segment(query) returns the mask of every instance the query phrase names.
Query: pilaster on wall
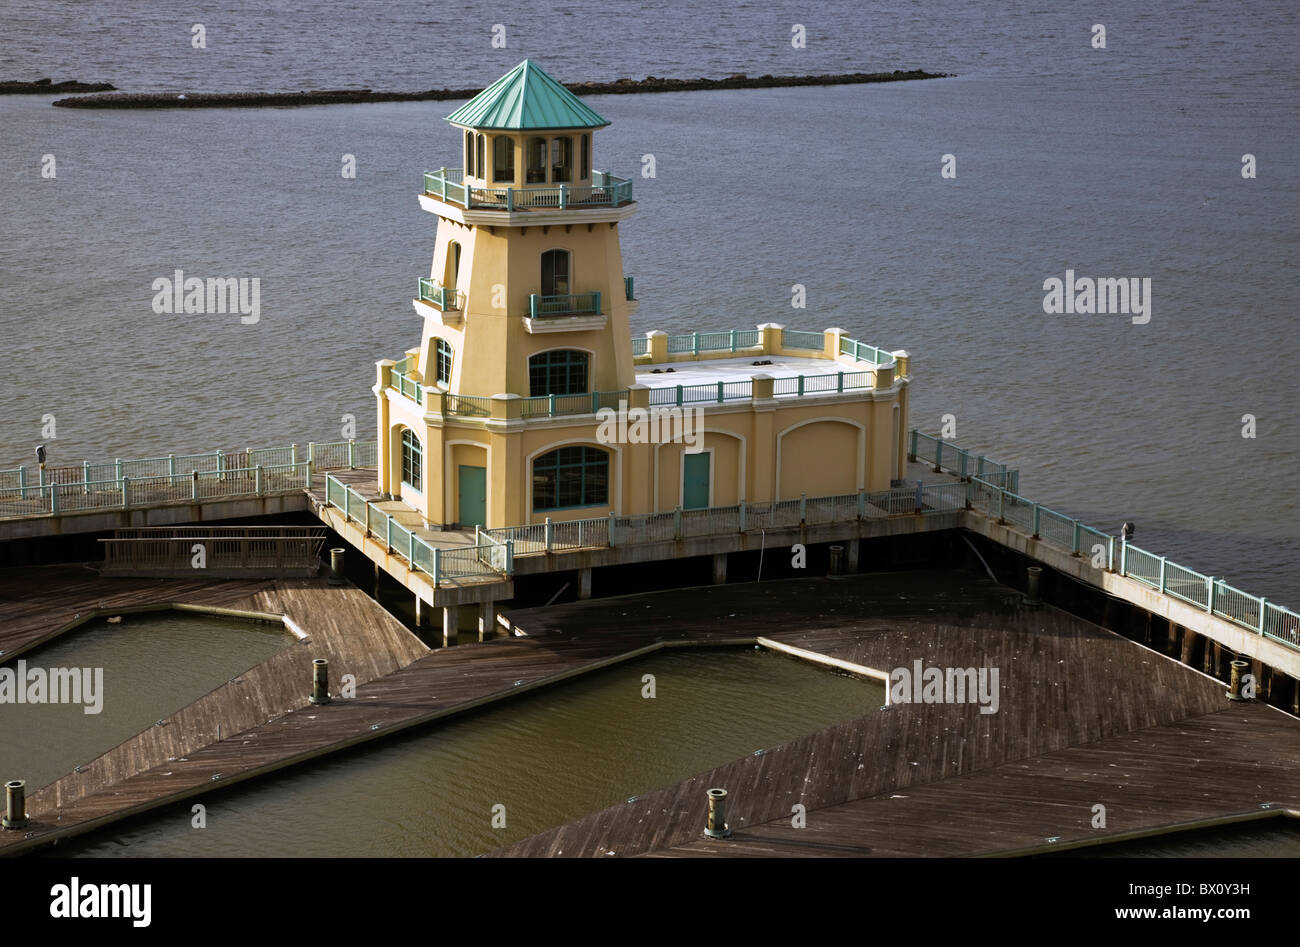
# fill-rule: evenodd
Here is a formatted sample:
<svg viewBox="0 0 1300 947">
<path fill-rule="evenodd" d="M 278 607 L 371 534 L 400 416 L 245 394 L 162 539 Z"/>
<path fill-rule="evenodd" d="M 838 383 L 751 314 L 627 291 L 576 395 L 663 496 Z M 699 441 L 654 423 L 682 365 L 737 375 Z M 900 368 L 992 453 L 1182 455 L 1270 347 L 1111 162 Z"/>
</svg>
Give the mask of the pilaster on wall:
<svg viewBox="0 0 1300 947">
<path fill-rule="evenodd" d="M 622 502 L 623 509 L 615 511 L 621 513 L 632 510 L 653 510 L 657 508 L 654 482 L 655 455 L 658 445 L 650 443 L 636 444 L 623 444 L 625 463 L 622 470 L 625 480 Z M 628 410 L 638 409 L 649 411 L 650 388 L 640 383 L 629 386 Z"/>
<path fill-rule="evenodd" d="M 391 439 L 389 435 L 390 414 L 387 390 L 391 383 L 391 372 L 395 362 L 389 358 L 376 362 L 377 433 L 377 452 L 378 456 L 377 489 L 382 494 L 391 494 L 392 463 L 391 450 Z"/>
<path fill-rule="evenodd" d="M 757 373 L 750 377 L 752 383 L 753 437 L 749 450 L 747 497 L 750 502 L 761 503 L 772 501 L 775 494 L 775 462 L 777 446 L 775 436 L 776 405 L 773 398 L 774 378 L 766 373 Z"/>
<path fill-rule="evenodd" d="M 528 499 L 525 491 L 531 490 L 531 479 L 525 476 L 521 442 L 523 426 L 513 425 L 514 430 L 495 423 L 489 430 L 489 474 L 490 478 L 487 515 L 487 529 L 528 523 Z M 513 412 L 517 417 L 519 396 L 512 393 L 492 395 L 492 414 L 494 421 L 509 418 Z"/>
</svg>

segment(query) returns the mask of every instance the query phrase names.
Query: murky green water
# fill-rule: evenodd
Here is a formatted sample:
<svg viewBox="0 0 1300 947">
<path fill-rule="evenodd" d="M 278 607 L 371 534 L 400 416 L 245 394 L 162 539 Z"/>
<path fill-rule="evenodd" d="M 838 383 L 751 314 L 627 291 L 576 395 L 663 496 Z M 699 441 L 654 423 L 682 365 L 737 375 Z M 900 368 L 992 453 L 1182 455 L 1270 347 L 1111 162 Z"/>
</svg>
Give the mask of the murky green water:
<svg viewBox="0 0 1300 947">
<path fill-rule="evenodd" d="M 25 778 L 30 791 L 48 784 L 80 764 L 85 763 L 274 654 L 294 640 L 280 625 L 201 615 L 163 612 L 123 616 L 120 625 L 98 620 L 3 665 L 14 670 L 21 659 L 29 670 L 59 668 L 92 669 L 91 688 L 81 692 L 81 704 L 0 704 L 0 779 Z M 99 713 L 86 713 L 90 696 L 101 698 Z M 94 686 L 95 669 L 102 669 L 102 692 Z"/>
<path fill-rule="evenodd" d="M 731 651 L 676 651 L 655 655 L 436 724 L 414 734 L 314 762 L 205 799 L 207 828 L 193 829 L 189 802 L 57 846 L 49 854 L 183 856 L 466 856 L 488 851 L 635 795 L 670 784 L 753 751 L 775 745 L 833 722 L 873 712 L 885 701 L 881 684 L 846 677 L 781 655 L 748 649 Z M 505 828 L 492 828 L 493 807 L 505 806 Z M 654 674 L 655 698 L 642 697 L 645 674 Z"/>
</svg>

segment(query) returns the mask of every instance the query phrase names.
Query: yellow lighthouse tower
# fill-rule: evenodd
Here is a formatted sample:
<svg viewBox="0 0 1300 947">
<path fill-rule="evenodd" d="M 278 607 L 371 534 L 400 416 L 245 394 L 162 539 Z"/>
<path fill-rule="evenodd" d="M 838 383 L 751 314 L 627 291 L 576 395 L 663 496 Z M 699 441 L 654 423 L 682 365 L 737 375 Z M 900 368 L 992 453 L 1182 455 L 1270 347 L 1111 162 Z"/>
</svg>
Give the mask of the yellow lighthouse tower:
<svg viewBox="0 0 1300 947">
<path fill-rule="evenodd" d="M 427 530 L 488 528 L 500 536 L 570 521 L 615 531 L 660 529 L 643 517 L 713 509 L 746 522 L 780 502 L 862 507 L 868 492 L 885 490 L 904 473 L 910 357 L 846 337 L 843 330 L 806 331 L 768 322 L 753 328 L 630 337 L 629 315 L 636 308 L 632 282 L 623 272 L 618 225 L 636 211 L 631 181 L 596 169 L 596 136 L 609 123 L 531 61 L 524 61 L 446 118 L 461 133 L 461 167 L 425 173 L 419 203 L 439 221 L 429 276 L 421 279 L 413 305 L 422 322 L 421 340 L 400 359 L 377 362 L 379 490 L 418 514 Z"/>
<path fill-rule="evenodd" d="M 421 511 L 430 522 L 471 527 L 489 522 L 489 497 L 500 496 L 499 514 L 514 523 L 523 519 L 505 478 L 524 476 L 517 438 L 487 436 L 486 418 L 523 421 L 538 405 L 492 405 L 493 397 L 509 392 L 520 399 L 559 398 L 625 389 L 635 381 L 629 331 L 630 291 L 623 275 L 617 225 L 635 211 L 630 182 L 594 169 L 596 131 L 610 123 L 527 59 L 446 119 L 463 133 L 463 167 L 427 173 L 420 206 L 440 219 L 430 277 L 421 280 L 414 308 L 425 319 L 421 349 L 396 368 L 429 396 L 452 395 L 449 410 L 467 429 L 455 432 L 439 419 L 410 417 L 400 431 L 380 395 L 380 431 L 388 434 L 380 487 Z M 451 462 L 421 471 L 415 468 L 449 449 Z"/>
</svg>

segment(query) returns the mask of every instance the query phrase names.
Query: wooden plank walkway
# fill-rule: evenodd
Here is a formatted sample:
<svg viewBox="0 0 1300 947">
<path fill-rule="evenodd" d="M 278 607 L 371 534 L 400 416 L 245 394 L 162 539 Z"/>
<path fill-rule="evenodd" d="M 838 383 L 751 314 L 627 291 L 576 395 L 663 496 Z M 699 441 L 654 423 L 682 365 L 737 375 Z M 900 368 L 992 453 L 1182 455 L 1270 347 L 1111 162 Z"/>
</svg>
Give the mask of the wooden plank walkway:
<svg viewBox="0 0 1300 947">
<path fill-rule="evenodd" d="M 306 704 L 304 658 L 275 656 L 269 663 L 268 686 L 299 701 L 298 710 L 266 717 L 252 687 L 232 682 L 173 717 L 179 729 L 154 727 L 90 766 L 29 797 L 31 825 L 26 833 L 0 833 L 0 852 L 15 852 L 211 789 L 215 780 L 225 785 L 587 672 L 673 644 L 754 643 L 754 636 L 737 618 L 777 614 L 782 601 L 792 621 L 814 601 L 840 600 L 854 584 L 824 579 L 758 586 L 726 586 L 606 601 L 607 605 L 636 612 L 637 622 L 623 621 L 581 633 L 538 627 L 534 636 L 499 639 L 435 651 L 401 668 L 361 684 L 354 698 L 319 707 Z M 1006 591 L 981 578 L 943 575 L 917 580 L 916 596 L 942 582 L 961 589 L 950 594 L 967 608 L 1001 601 Z M 858 607 L 915 608 L 898 598 L 899 581 L 868 584 L 848 599 Z M 254 593 L 243 604 L 265 612 L 290 606 L 279 587 Z M 325 605 L 313 615 L 294 619 L 316 636 L 318 628 L 346 618 Z M 683 624 L 693 593 L 708 602 L 712 613 L 706 622 Z M 334 656 L 330 672 L 347 670 Z M 189 727 L 198 735 L 186 740 L 179 733 Z M 222 738 L 217 741 L 215 727 L 224 719 Z M 222 714 L 239 714 L 238 723 Z"/>
<path fill-rule="evenodd" d="M 887 671 L 920 660 L 928 667 L 999 667 L 1002 698 L 997 714 L 980 714 L 974 705 L 900 704 L 828 728 L 553 829 L 493 854 L 511 856 L 677 855 L 978 854 L 1043 844 L 1051 837 L 1096 839 L 1103 832 L 1090 828 L 1094 803 L 1115 808 L 1104 833 L 1118 835 L 1183 821 L 1219 818 L 1270 802 L 1300 805 L 1300 722 L 1271 708 L 1228 702 L 1222 684 L 1159 654 L 1053 609 L 1029 610 L 1007 601 L 998 608 L 973 611 L 931 583 L 928 590 L 900 591 L 899 603 L 886 602 L 867 620 L 836 621 L 836 614 L 855 610 L 854 595 L 825 602 L 825 626 L 779 631 L 790 618 L 772 601 L 757 620 L 769 638 Z M 589 602 L 512 618 L 522 625 L 566 626 L 575 635 L 619 618 L 611 603 Z M 701 840 L 706 814 L 706 788 L 728 788 L 732 840 Z M 934 623 L 893 616 L 917 595 L 936 610 Z M 791 826 L 793 805 L 805 805 L 808 829 Z"/>
<path fill-rule="evenodd" d="M 161 603 L 178 601 L 221 608 L 275 584 L 268 579 L 215 581 L 207 578 L 169 579 L 145 578 L 102 579 L 93 563 L 0 570 L 0 655 L 6 663 L 38 645 L 99 616 L 107 616 L 156 607 Z"/>
<path fill-rule="evenodd" d="M 704 788 L 720 784 L 732 791 L 732 824 L 741 838 L 777 853 L 777 842 L 749 836 L 749 827 L 787 824 L 795 801 L 807 806 L 810 827 L 826 815 L 872 825 L 869 816 L 841 815 L 834 808 L 918 791 L 973 779 L 1081 747 L 1190 721 L 1226 715 L 1222 684 L 1061 611 L 1024 608 L 1013 591 L 971 573 L 920 572 L 709 587 L 511 612 L 508 617 L 529 636 L 499 639 L 431 652 L 385 674 L 377 664 L 353 700 L 306 706 L 305 663 L 296 659 L 274 674 L 303 703 L 287 713 L 263 718 L 250 708 L 244 729 L 210 733 L 217 711 L 198 707 L 188 723 L 207 737 L 163 746 L 153 727 L 94 773 L 72 774 L 28 800 L 33 823 L 26 832 L 0 832 L 0 852 L 10 854 L 190 796 L 549 684 L 664 647 L 767 641 L 884 670 L 921 660 L 928 666 L 997 666 L 1001 671 L 999 713 L 979 714 L 976 706 L 900 704 L 819 731 L 534 837 L 496 855 L 719 854 L 693 847 L 704 821 Z M 1211 740 L 1203 746 L 1191 739 L 1164 757 L 1151 783 L 1185 781 L 1187 759 L 1204 759 L 1208 768 L 1232 765 L 1232 754 L 1259 752 L 1256 740 Z M 292 609 L 293 593 L 278 587 L 254 592 L 244 602 L 265 610 Z M 874 845 L 836 823 L 841 835 L 822 838 L 826 852 L 860 853 Z M 302 624 L 316 636 L 316 623 L 349 624 L 323 597 Z M 1020 835 L 1004 832 L 997 845 L 1011 848 L 1042 830 L 1031 818 Z M 237 710 L 245 695 L 230 684 L 220 711 Z M 1278 713 L 1280 739 L 1295 739 L 1295 723 Z M 952 824 L 950 815 L 925 815 L 923 805 L 913 817 Z M 1258 717 L 1259 708 L 1230 705 L 1231 714 Z M 1283 779 L 1296 767 L 1283 755 L 1277 771 Z M 800 834 L 784 845 L 792 850 L 815 839 Z M 1050 805 L 1052 780 L 1040 780 L 1045 805 Z M 878 830 L 905 838 L 906 825 Z"/>
<path fill-rule="evenodd" d="M 332 690 L 336 690 L 344 674 L 352 674 L 359 684 L 381 677 L 426 655 L 429 648 L 359 589 L 330 587 L 321 579 L 291 579 L 255 582 L 233 581 L 98 579 L 88 570 L 70 566 L 6 571 L 0 577 L 7 598 L 0 602 L 0 620 L 7 630 L 12 622 L 19 630 L 7 635 L 5 641 L 27 642 L 47 640 L 94 612 L 104 614 L 174 605 L 215 609 L 265 616 L 282 616 L 300 638 L 268 659 L 54 783 L 28 795 L 29 812 L 56 812 L 104 790 L 111 795 L 119 782 L 309 704 L 311 660 L 320 656 L 330 660 Z M 21 839 L 20 833 L 0 833 L 0 849 Z M 32 588 L 34 600 L 20 600 L 15 590 Z"/>
<path fill-rule="evenodd" d="M 722 844 L 700 838 L 650 852 L 656 856 L 741 857 L 869 856 L 883 857 L 987 855 L 1059 850 L 1109 839 L 1137 837 L 1238 816 L 1256 817 L 1267 811 L 1300 810 L 1300 786 L 1295 778 L 1300 761 L 1300 729 L 1296 721 L 1270 707 L 1251 703 L 1167 725 L 1141 730 L 965 775 L 809 812 L 806 827 L 795 829 L 788 816 L 743 829 Z M 1105 806 L 1106 826 L 1093 828 L 1094 805 Z"/>
</svg>

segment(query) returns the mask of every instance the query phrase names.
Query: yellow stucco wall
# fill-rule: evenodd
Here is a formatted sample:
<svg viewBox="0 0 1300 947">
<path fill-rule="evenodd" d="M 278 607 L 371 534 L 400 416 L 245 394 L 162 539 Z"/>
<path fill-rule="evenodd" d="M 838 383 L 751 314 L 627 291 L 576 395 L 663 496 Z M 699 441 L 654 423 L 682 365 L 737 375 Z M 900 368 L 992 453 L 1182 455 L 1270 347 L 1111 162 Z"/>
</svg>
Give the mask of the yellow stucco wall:
<svg viewBox="0 0 1300 947">
<path fill-rule="evenodd" d="M 469 227 L 444 219 L 440 223 L 430 274 L 441 282 L 445 275 L 451 242 L 458 242 L 462 248 L 460 272 L 456 288 L 466 294 L 464 310 L 454 320 L 427 316 L 418 367 L 424 379 L 433 379 L 435 339 L 446 338 L 454 349 L 450 389 L 464 395 L 488 396 L 505 391 L 528 395 L 528 359 L 545 350 L 571 348 L 591 352 L 589 384 L 596 390 L 615 390 L 633 384 L 635 375 L 628 338 L 630 333 L 617 226 L 606 223 L 497 228 L 495 234 L 483 225 Z M 530 333 L 525 324 L 531 294 L 541 294 L 541 254 L 556 248 L 570 252 L 570 289 L 572 293 L 600 292 L 605 322 L 601 330 Z"/>
<path fill-rule="evenodd" d="M 459 470 L 462 465 L 486 467 L 486 515 L 488 527 L 623 514 L 670 511 L 683 501 L 682 444 L 600 444 L 596 416 L 519 421 L 518 405 L 493 396 L 529 396 L 528 358 L 549 349 L 574 349 L 589 352 L 588 389 L 607 392 L 628 389 L 645 404 L 646 390 L 636 388 L 617 218 L 635 205 L 614 212 L 551 211 L 530 216 L 463 212 L 435 202 L 424 205 L 440 214 L 429 273 L 435 281 L 463 293 L 464 306 L 444 314 L 427 307 L 412 375 L 426 386 L 423 405 L 400 395 L 386 383 L 386 362 L 378 364 L 376 388 L 380 442 L 379 489 L 414 506 L 431 524 L 452 526 L 459 517 Z M 754 382 L 755 400 L 707 406 L 702 443 L 711 461 L 710 504 L 716 506 L 887 489 L 905 471 L 909 360 L 899 359 L 900 382 L 889 367 L 839 358 L 841 330 L 826 330 L 823 348 L 782 353 L 838 360 L 844 373 L 872 373 L 878 387 L 838 396 L 770 399 L 772 380 Z M 566 444 L 597 447 L 609 452 L 609 503 L 568 510 L 534 510 L 532 468 L 536 457 Z M 556 318 L 535 321 L 533 330 L 565 324 L 565 331 L 529 331 L 529 296 L 541 292 L 541 255 L 554 248 L 570 253 L 569 292 L 600 292 L 604 319 L 580 329 Z M 401 484 L 400 431 L 411 428 L 424 448 L 423 491 Z M 476 187 L 525 187 L 524 141 L 532 134 L 506 134 L 516 150 L 513 182 L 495 182 L 490 172 L 468 179 Z M 442 416 L 443 391 L 482 400 L 485 417 Z M 445 338 L 453 350 L 452 375 L 445 386 L 436 382 L 436 340 Z M 782 352 L 781 325 L 759 326 L 760 352 Z M 666 338 L 654 337 L 646 357 L 667 360 Z M 574 185 L 579 187 L 580 147 L 575 136 Z M 460 246 L 460 271 L 452 272 L 451 244 Z M 486 133 L 485 156 L 490 167 L 495 133 Z M 511 225 L 481 222 L 508 219 Z"/>
</svg>

